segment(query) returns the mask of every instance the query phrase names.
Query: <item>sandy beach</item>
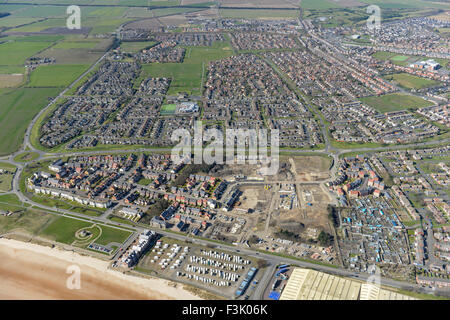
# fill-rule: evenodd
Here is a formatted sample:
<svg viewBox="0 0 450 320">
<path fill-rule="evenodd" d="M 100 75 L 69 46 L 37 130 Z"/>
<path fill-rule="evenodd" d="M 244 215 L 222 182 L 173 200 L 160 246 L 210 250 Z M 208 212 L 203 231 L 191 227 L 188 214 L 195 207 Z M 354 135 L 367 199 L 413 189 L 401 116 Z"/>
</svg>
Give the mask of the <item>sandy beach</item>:
<svg viewBox="0 0 450 320">
<path fill-rule="evenodd" d="M 154 278 L 148 279 L 127 275 L 107 268 L 108 262 L 56 248 L 52 248 L 14 240 L 1 238 L 0 243 L 0 299 L 131 299 L 181 299 L 190 300 L 199 298 L 183 288 L 179 283 L 176 288 L 170 285 L 166 280 Z M 67 280 L 71 275 L 65 272 L 70 265 L 76 265 L 81 269 L 80 289 L 68 289 L 66 285 Z"/>
</svg>

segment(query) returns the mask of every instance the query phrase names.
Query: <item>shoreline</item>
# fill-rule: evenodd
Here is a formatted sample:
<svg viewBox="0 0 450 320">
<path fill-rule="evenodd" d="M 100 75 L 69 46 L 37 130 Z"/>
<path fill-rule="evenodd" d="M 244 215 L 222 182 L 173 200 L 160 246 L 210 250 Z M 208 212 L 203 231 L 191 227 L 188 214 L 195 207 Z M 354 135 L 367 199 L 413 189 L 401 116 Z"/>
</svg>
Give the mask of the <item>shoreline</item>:
<svg viewBox="0 0 450 320">
<path fill-rule="evenodd" d="M 195 300 L 202 299 L 182 287 L 178 282 L 175 287 L 169 284 L 170 281 L 157 278 L 143 278 L 126 274 L 107 268 L 110 263 L 90 256 L 84 256 L 78 253 L 61 249 L 56 247 L 52 248 L 32 243 L 23 242 L 11 239 L 0 238 L 0 299 L 18 299 L 22 300 L 35 299 L 41 300 L 54 299 L 87 299 L 102 300 L 106 299 L 169 300 Z M 81 289 L 77 290 L 71 290 L 67 288 L 66 283 L 71 274 L 65 272 L 70 264 L 79 266 L 81 273 L 80 281 Z"/>
</svg>

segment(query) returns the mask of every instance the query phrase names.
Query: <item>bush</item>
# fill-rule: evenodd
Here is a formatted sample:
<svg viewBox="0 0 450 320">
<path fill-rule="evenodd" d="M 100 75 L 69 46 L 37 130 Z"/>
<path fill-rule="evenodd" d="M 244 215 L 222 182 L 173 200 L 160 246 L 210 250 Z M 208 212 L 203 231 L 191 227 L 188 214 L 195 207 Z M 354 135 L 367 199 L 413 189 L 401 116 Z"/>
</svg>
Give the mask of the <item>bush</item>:
<svg viewBox="0 0 450 320">
<path fill-rule="evenodd" d="M 321 231 L 318 237 L 319 244 L 325 247 L 331 245 L 333 241 L 333 236 L 323 231 Z"/>
</svg>

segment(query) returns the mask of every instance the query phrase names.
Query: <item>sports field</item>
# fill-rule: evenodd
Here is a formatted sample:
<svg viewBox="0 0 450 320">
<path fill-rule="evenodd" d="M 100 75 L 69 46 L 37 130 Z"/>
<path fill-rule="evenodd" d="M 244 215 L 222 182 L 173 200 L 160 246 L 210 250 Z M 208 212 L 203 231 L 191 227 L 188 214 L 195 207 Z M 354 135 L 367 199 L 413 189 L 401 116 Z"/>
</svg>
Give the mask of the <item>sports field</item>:
<svg viewBox="0 0 450 320">
<path fill-rule="evenodd" d="M 380 96 L 375 96 L 363 98 L 360 99 L 362 102 L 374 108 L 382 113 L 407 109 L 415 109 L 432 105 L 432 103 L 421 98 L 416 96 L 408 95 L 397 93 Z"/>
<path fill-rule="evenodd" d="M 394 64 L 401 66 L 409 66 L 409 65 L 418 61 L 427 60 L 431 58 L 420 56 L 414 56 L 400 55 L 396 53 L 389 52 L 383 51 L 378 51 L 372 55 L 375 59 L 382 60 L 388 60 L 392 62 Z M 436 58 L 435 61 L 441 64 L 442 67 L 446 67 L 449 62 L 449 60 L 448 59 L 444 59 Z"/>
<path fill-rule="evenodd" d="M 343 8 L 340 6 L 333 1 L 321 0 L 302 0 L 300 4 L 303 9 L 320 9 L 339 8 Z"/>
<path fill-rule="evenodd" d="M 35 152 L 24 152 L 22 153 L 17 155 L 14 159 L 15 162 L 26 162 L 34 160 L 38 158 L 39 156 L 39 154 Z"/>
<path fill-rule="evenodd" d="M 160 110 L 161 115 L 171 115 L 175 113 L 176 109 L 176 105 L 174 104 L 166 104 L 168 105 L 163 105 L 161 108 L 161 112 Z"/>
</svg>

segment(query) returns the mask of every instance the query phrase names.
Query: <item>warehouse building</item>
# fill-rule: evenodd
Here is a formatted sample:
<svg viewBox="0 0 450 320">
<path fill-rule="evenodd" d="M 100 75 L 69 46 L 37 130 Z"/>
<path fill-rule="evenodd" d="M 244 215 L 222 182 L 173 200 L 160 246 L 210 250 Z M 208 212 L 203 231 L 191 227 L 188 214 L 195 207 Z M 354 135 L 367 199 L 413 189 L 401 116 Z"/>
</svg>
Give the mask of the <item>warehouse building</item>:
<svg viewBox="0 0 450 320">
<path fill-rule="evenodd" d="M 371 284 L 363 284 L 357 281 L 336 276 L 309 269 L 296 268 L 292 273 L 281 295 L 280 300 L 406 300 L 414 298 L 383 289 Z"/>
</svg>

